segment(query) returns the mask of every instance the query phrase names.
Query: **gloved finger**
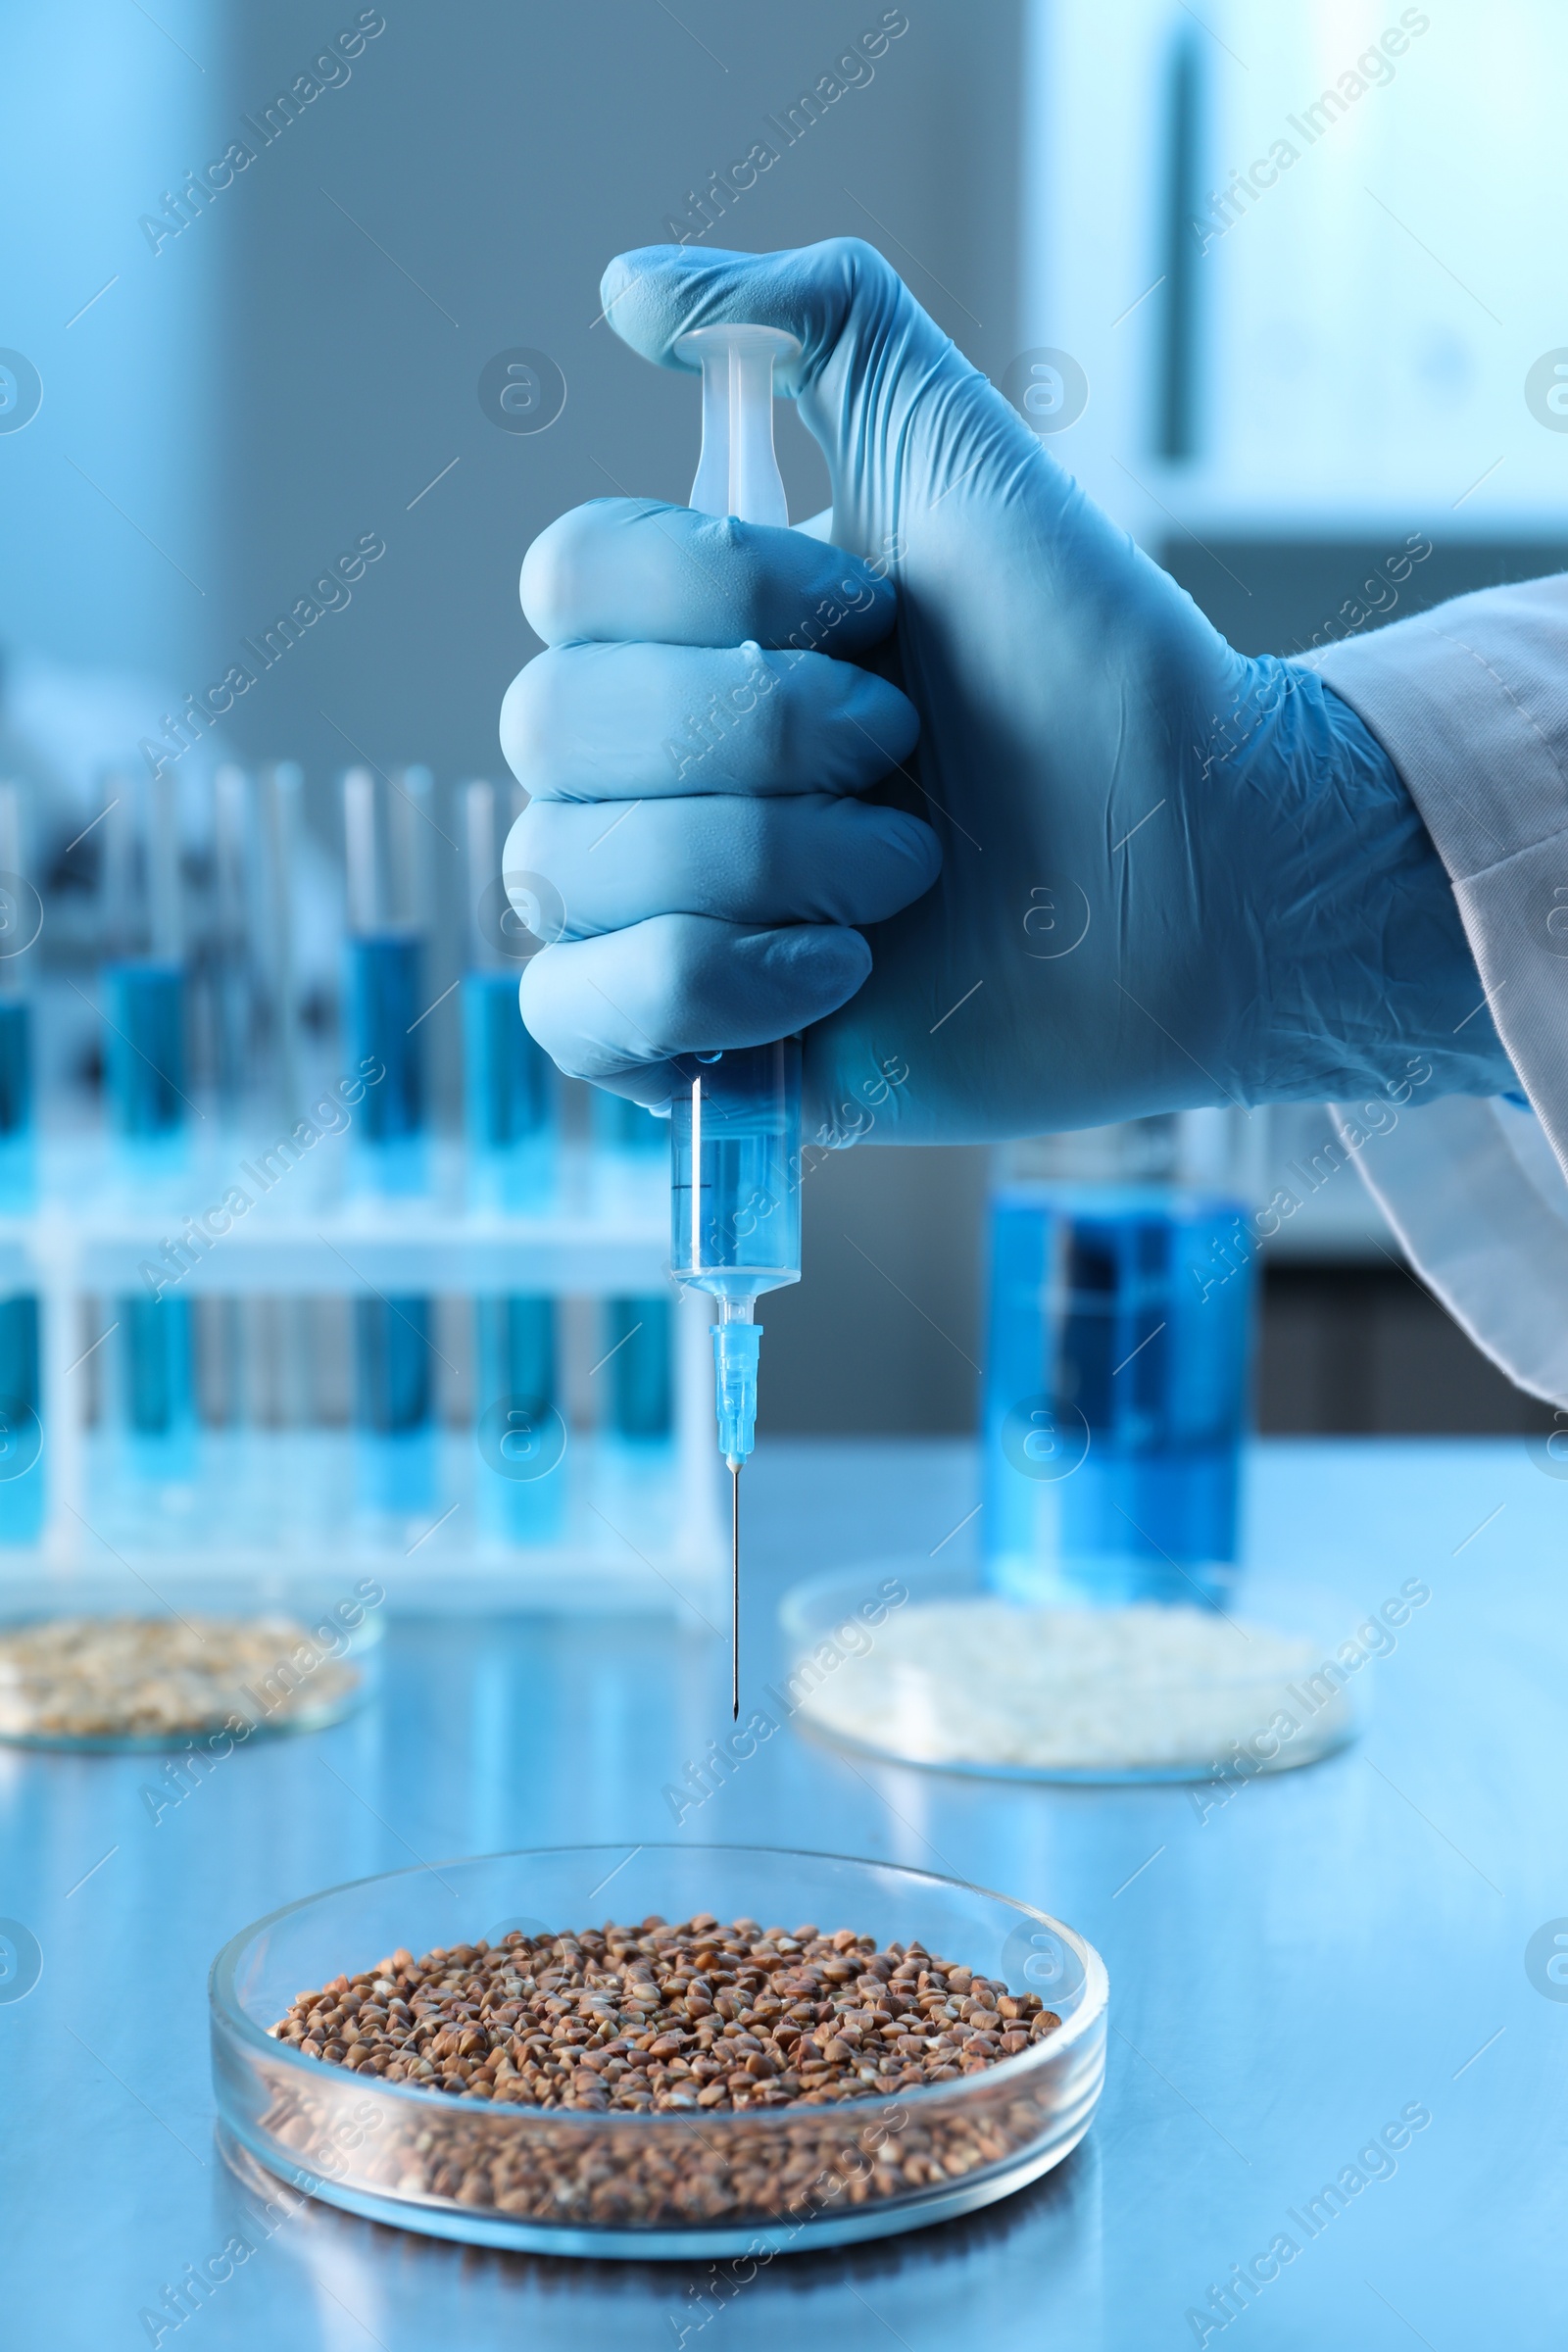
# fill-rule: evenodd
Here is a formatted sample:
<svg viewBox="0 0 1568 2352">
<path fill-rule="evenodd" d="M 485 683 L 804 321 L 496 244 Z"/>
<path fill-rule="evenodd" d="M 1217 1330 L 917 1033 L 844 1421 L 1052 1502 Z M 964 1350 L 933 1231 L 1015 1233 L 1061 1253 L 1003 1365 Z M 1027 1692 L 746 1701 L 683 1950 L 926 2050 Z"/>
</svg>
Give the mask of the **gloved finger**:
<svg viewBox="0 0 1568 2352">
<path fill-rule="evenodd" d="M 650 1103 L 663 1101 L 690 1076 L 674 1066 L 679 1057 L 773 1041 L 821 1018 L 851 999 L 870 969 L 870 952 L 858 930 L 829 926 L 747 929 L 700 915 L 666 914 L 598 938 L 550 946 L 527 963 L 519 990 L 523 1018 L 532 1035 L 564 1072 L 603 1083 L 641 1073 L 636 1099 Z"/>
<path fill-rule="evenodd" d="M 692 510 L 646 499 L 616 498 L 591 502 L 558 517 L 527 549 L 520 575 L 521 606 L 531 627 L 550 647 L 584 640 L 736 647 L 753 640 L 764 646 L 852 656 L 885 638 L 895 618 L 896 593 L 885 577 L 862 559 L 787 529 L 703 515 Z"/>
<path fill-rule="evenodd" d="M 595 801 L 710 793 L 860 793 L 910 754 L 919 729 L 914 707 L 896 687 L 867 671 L 816 655 L 763 654 L 756 644 L 729 649 L 639 644 L 572 644 L 539 654 L 514 680 L 503 703 L 500 743 L 510 767 L 534 800 Z"/>
<path fill-rule="evenodd" d="M 762 799 L 738 797 L 650 800 L 622 805 L 618 815 L 604 805 L 535 800 L 518 819 L 508 842 L 503 871 L 526 875 L 535 901 L 541 876 L 559 901 L 562 938 L 583 939 L 670 913 L 709 916 L 745 927 L 799 924 L 862 925 L 883 921 L 925 893 L 941 870 L 941 849 L 931 827 L 902 810 L 813 793 Z"/>
<path fill-rule="evenodd" d="M 849 324 L 881 328 L 882 353 L 865 352 L 864 365 L 885 364 L 890 342 L 912 347 L 907 355 L 919 361 L 927 339 L 933 355 L 950 348 L 949 340 L 920 308 L 881 253 L 858 237 L 837 237 L 807 247 L 756 255 L 676 245 L 651 246 L 613 258 L 600 282 L 605 314 L 620 339 L 655 365 L 700 372 L 700 364 L 674 356 L 675 341 L 693 329 L 719 324 L 759 324 L 786 330 L 802 343 L 800 358 L 775 364 L 775 390 L 797 398 L 811 386 L 836 355 Z"/>
</svg>

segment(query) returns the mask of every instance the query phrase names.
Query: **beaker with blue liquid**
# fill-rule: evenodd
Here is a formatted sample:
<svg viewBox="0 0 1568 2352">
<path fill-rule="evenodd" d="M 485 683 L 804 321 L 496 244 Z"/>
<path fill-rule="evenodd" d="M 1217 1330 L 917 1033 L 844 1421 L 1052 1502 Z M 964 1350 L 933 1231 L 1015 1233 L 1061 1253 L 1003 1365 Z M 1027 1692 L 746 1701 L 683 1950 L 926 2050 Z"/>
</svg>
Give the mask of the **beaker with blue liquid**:
<svg viewBox="0 0 1568 2352">
<path fill-rule="evenodd" d="M 993 1198 L 984 1440 L 985 1484 L 982 1540 L 988 1587 L 1019 1602 L 1216 1600 L 1229 1586 L 1237 1557 L 1239 1498 L 1255 1314 L 1255 1249 L 1248 1206 L 1228 1185 L 1226 1113 L 1186 1113 L 1007 1148 Z"/>
</svg>

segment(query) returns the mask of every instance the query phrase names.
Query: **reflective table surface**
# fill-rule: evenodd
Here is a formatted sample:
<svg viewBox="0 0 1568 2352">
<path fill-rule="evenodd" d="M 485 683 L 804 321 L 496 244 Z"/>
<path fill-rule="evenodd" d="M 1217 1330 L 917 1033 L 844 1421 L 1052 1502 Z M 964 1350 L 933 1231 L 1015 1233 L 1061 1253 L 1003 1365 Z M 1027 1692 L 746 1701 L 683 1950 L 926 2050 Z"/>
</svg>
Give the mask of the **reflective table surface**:
<svg viewBox="0 0 1568 2352">
<path fill-rule="evenodd" d="M 1562 2202 L 1568 2168 L 1568 1486 L 1522 1441 L 1261 1446 L 1249 1483 L 1251 1582 L 1301 1581 L 1335 1596 L 1348 1638 L 1412 1578 L 1432 1592 L 1360 1672 L 1375 1685 L 1366 1738 L 1325 1763 L 1235 1788 L 1057 1788 L 938 1776 L 842 1755 L 784 1727 L 700 1803 L 678 1787 L 728 1724 L 727 1641 L 703 1625 L 537 1617 L 394 1619 L 380 1699 L 336 1730 L 238 1750 L 170 1805 L 156 1759 L 0 1752 L 1 1934 L 42 1968 L 0 1976 L 4 2338 L 10 2352 L 101 2352 L 152 2343 L 331 2352 L 463 2345 L 750 2352 L 751 2347 L 1104 2347 L 1133 2352 L 1236 2339 L 1260 2352 L 1561 2345 L 1568 2330 Z M 753 2265 L 585 2264 L 484 2253 L 378 2228 L 235 2176 L 216 2146 L 207 2049 L 206 1970 L 235 1929 L 307 1891 L 372 1872 L 515 1845 L 671 1838 L 814 1846 L 916 1863 L 1017 1894 L 1080 1928 L 1104 1954 L 1112 1979 L 1109 2082 L 1089 2137 L 1054 2175 L 973 2219 L 861 2248 Z M 746 1686 L 753 1706 L 782 1667 L 773 1608 L 788 1582 L 837 1565 L 952 1555 L 973 1540 L 974 1458 L 957 1445 L 764 1446 L 749 1473 Z"/>
</svg>

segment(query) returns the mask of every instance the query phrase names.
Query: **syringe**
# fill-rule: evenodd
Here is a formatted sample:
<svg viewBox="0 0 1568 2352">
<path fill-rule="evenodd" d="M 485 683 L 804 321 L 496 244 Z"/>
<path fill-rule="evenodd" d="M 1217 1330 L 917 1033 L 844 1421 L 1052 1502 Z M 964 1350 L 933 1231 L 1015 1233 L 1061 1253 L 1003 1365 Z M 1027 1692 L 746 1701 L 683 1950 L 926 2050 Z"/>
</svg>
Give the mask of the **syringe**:
<svg viewBox="0 0 1568 2352">
<path fill-rule="evenodd" d="M 692 1059 L 687 1084 L 673 1099 L 671 1132 L 672 1272 L 678 1281 L 715 1296 L 720 1319 L 712 1328 L 719 1445 L 732 1476 L 732 1713 L 739 1715 L 739 1473 L 754 1447 L 760 1326 L 753 1319 L 759 1295 L 800 1280 L 800 1041 L 798 1037 Z M 703 369 L 703 442 L 690 504 L 701 513 L 786 527 L 787 504 L 773 447 L 772 405 L 774 362 L 798 357 L 802 345 L 785 331 L 733 324 L 697 329 L 676 340 L 675 357 Z"/>
</svg>

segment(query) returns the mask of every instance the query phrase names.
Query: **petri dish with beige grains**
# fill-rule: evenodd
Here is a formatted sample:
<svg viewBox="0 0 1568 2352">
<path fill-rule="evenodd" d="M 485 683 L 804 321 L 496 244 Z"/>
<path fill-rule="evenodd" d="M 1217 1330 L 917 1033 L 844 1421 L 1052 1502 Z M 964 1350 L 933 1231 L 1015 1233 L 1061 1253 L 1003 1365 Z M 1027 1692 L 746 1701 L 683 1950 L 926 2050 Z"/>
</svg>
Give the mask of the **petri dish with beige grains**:
<svg viewBox="0 0 1568 2352">
<path fill-rule="evenodd" d="M 336 1592 L 291 1593 L 243 1609 L 220 1588 L 164 1597 L 162 1607 L 85 1606 L 104 1594 L 74 1593 L 69 1606 L 34 1605 L 0 1615 L 0 1740 L 20 1745 L 93 1750 L 163 1749 L 200 1742 L 217 1754 L 257 1736 L 318 1730 L 336 1722 L 369 1695 L 381 1634 L 382 1589 L 374 1579 L 350 1577 Z"/>
</svg>

